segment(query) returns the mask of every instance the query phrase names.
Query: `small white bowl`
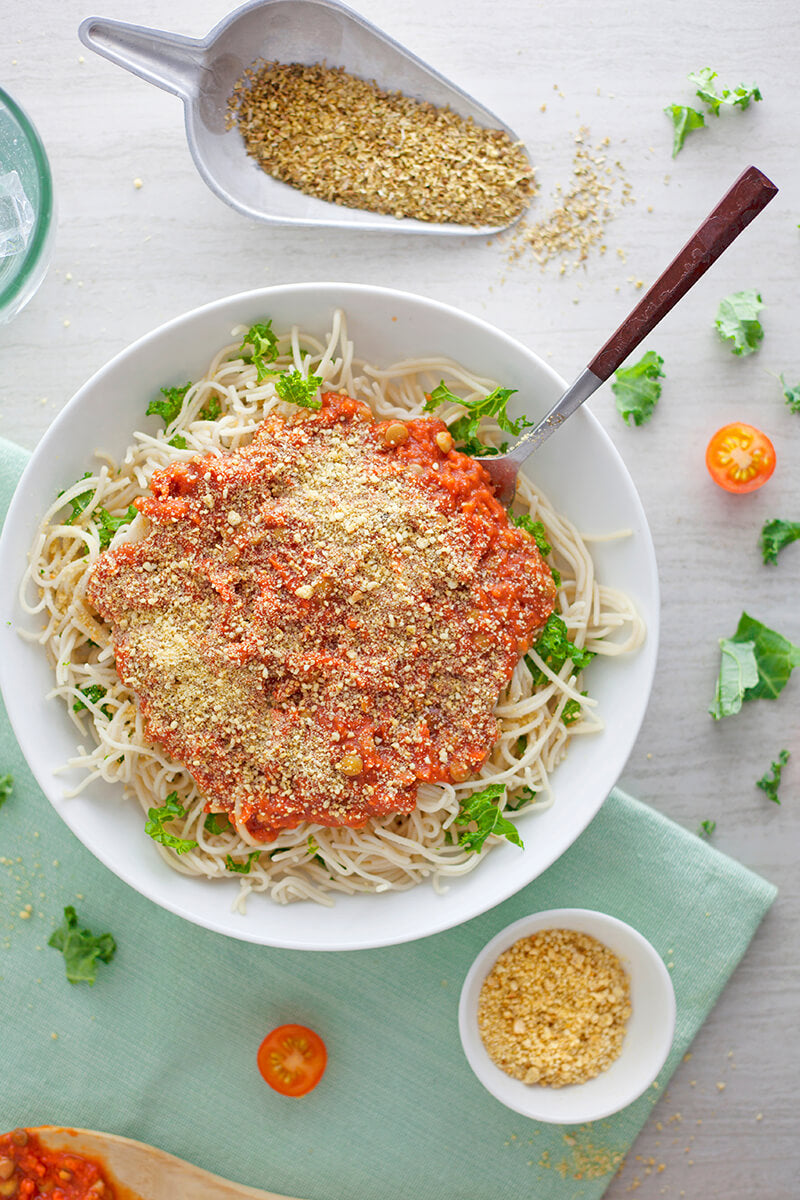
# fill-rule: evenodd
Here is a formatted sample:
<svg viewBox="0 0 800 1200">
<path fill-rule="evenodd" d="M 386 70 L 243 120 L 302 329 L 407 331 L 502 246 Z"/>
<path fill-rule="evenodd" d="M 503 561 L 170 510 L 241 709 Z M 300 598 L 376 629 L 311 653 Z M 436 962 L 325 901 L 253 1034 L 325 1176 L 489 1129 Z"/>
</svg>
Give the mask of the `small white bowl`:
<svg viewBox="0 0 800 1200">
<path fill-rule="evenodd" d="M 582 909 L 554 909 L 527 916 L 503 929 L 482 949 L 470 968 L 463 985 L 459 1005 L 459 1030 L 464 1052 L 477 1078 L 495 1098 L 511 1109 L 533 1119 L 555 1124 L 579 1124 L 607 1117 L 631 1103 L 653 1083 L 665 1061 L 673 1042 L 676 1008 L 672 983 L 665 965 L 653 946 L 635 929 L 616 918 L 597 911 Z M 630 978 L 632 1010 L 620 1055 L 608 1069 L 585 1083 L 558 1088 L 525 1084 L 502 1071 L 489 1056 L 482 1041 L 478 1024 L 478 1000 L 483 983 L 499 955 L 520 939 L 546 929 L 568 929 L 590 935 L 616 953 Z"/>
</svg>

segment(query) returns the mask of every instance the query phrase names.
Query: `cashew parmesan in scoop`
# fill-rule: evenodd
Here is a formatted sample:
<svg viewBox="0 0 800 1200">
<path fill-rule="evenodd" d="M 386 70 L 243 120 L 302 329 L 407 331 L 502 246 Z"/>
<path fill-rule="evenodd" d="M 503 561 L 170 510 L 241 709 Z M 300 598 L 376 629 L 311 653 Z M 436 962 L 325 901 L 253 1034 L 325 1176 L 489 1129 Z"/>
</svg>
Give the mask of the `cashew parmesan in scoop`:
<svg viewBox="0 0 800 1200">
<path fill-rule="evenodd" d="M 446 107 L 440 108 L 347 74 L 343 68 L 270 61 L 255 64 L 238 81 L 228 102 L 228 129 L 237 125 L 248 152 L 265 172 L 307 194 L 347 207 L 433 222 L 497 226 L 507 225 L 524 211 L 535 192 L 533 171 L 523 147 L 502 130 L 484 128 Z"/>
</svg>

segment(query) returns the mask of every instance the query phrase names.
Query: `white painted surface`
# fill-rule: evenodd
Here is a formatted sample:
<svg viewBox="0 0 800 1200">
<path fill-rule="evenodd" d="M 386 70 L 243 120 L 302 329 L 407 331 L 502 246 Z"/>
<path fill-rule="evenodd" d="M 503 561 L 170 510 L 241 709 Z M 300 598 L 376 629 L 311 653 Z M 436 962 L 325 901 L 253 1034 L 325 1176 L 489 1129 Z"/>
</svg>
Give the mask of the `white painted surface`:
<svg viewBox="0 0 800 1200">
<path fill-rule="evenodd" d="M 754 161 L 781 186 L 781 195 L 647 342 L 664 357 L 667 376 L 659 411 L 642 430 L 624 428 L 607 387 L 590 403 L 618 445 L 640 490 L 657 544 L 663 597 L 660 667 L 647 719 L 621 782 L 630 791 L 691 829 L 706 817 L 718 820 L 714 843 L 781 886 L 779 900 L 638 1143 L 631 1161 L 607 1195 L 621 1200 L 638 1176 L 641 1200 L 664 1196 L 784 1199 L 796 1195 L 800 1151 L 795 1129 L 798 906 L 799 678 L 774 703 L 760 702 L 716 726 L 706 714 L 717 668 L 717 638 L 732 632 L 743 608 L 800 643 L 800 545 L 785 550 L 777 569 L 761 565 L 757 533 L 768 516 L 800 517 L 800 419 L 785 408 L 774 373 L 800 381 L 797 302 L 800 261 L 797 72 L 800 14 L 791 0 L 719 4 L 639 1 L 479 4 L 474 0 L 361 1 L 360 11 L 498 113 L 524 137 L 537 164 L 543 212 L 556 182 L 567 182 L 575 132 L 584 123 L 624 163 L 637 200 L 609 228 L 607 253 L 564 277 L 527 259 L 511 266 L 501 243 L 258 227 L 222 205 L 199 181 L 185 147 L 180 102 L 82 50 L 75 32 L 88 7 L 74 0 L 2 0 L 1 79 L 36 121 L 52 157 L 61 223 L 51 273 L 27 311 L 0 333 L 0 432 L 31 448 L 78 385 L 118 350 L 162 321 L 208 300 L 263 284 L 323 279 L 389 284 L 459 305 L 506 329 L 570 377 L 582 367 L 638 295 L 627 278 L 650 280 L 742 167 Z M 702 454 L 712 430 L 736 417 L 762 426 L 774 439 L 779 467 L 767 487 L 750 498 L 727 497 L 706 478 Z M 674 164 L 664 104 L 692 101 L 686 73 L 709 64 L 729 83 L 758 82 L 766 99 L 746 113 L 727 113 L 690 138 Z M 712 322 L 720 296 L 748 286 L 762 290 L 766 336 L 759 354 L 739 361 L 717 341 Z M 116 0 L 103 14 L 201 37 L 227 12 L 225 0 Z M 780 809 L 753 786 L 783 745 L 795 753 L 784 774 Z M 649 1158 L 667 1169 L 645 1175 Z"/>
</svg>

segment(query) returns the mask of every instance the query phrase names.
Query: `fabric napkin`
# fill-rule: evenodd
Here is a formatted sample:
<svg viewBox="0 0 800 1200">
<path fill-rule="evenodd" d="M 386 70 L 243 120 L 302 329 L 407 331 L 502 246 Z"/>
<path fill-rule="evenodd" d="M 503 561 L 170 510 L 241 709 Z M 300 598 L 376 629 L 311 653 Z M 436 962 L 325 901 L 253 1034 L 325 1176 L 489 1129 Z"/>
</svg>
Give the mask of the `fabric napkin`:
<svg viewBox="0 0 800 1200">
<path fill-rule="evenodd" d="M 0 774 L 14 774 L 14 790 L 0 811 L 0 1129 L 49 1123 L 97 1128 L 149 1142 L 234 1180 L 305 1200 L 464 1200 L 596 1200 L 603 1192 L 744 951 L 776 894 L 771 885 L 646 806 L 615 789 L 587 830 L 549 870 L 505 903 L 456 929 L 408 945 L 349 953 L 296 952 L 259 947 L 205 931 L 161 910 L 123 884 L 85 850 L 47 803 L 20 754 L 3 709 L 0 713 Z M 534 910 L 566 906 L 597 908 L 624 919 L 649 938 L 670 965 L 678 1003 L 674 1047 L 656 1086 L 616 1116 L 590 1126 L 554 1127 L 533 1122 L 504 1108 L 481 1087 L 465 1061 L 457 1034 L 457 1005 L 462 981 L 477 951 L 505 925 Z M 326 1074 L 317 1089 L 302 1100 L 283 1099 L 263 1083 L 254 1064 L 257 1047 L 269 1029 L 286 1022 L 305 1023 L 323 1034 L 330 1055 Z M 112 930 L 119 948 L 110 965 L 99 965 L 96 986 L 68 984 L 61 955 L 46 945 L 67 904 L 74 904 L 83 923 L 97 933 Z M 26 455 L 0 439 L 0 510 L 3 514 Z"/>
</svg>

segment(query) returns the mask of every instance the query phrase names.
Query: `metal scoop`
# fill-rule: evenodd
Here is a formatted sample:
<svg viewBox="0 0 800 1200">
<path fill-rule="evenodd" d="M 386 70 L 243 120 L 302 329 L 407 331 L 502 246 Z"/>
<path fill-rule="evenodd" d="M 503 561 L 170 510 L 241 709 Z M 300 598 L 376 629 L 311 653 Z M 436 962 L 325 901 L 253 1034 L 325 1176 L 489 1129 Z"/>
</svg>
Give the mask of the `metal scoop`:
<svg viewBox="0 0 800 1200">
<path fill-rule="evenodd" d="M 92 16 L 82 22 L 78 33 L 85 46 L 184 100 L 187 141 L 198 171 L 213 192 L 239 212 L 266 223 L 458 235 L 495 233 L 508 225 L 483 227 L 427 222 L 347 208 L 308 195 L 266 174 L 247 153 L 238 130 L 225 130 L 228 97 L 246 69 L 260 59 L 344 67 L 347 72 L 439 107 L 446 106 L 481 126 L 505 131 L 514 142 L 520 139 L 500 119 L 369 22 L 335 0 L 255 0 L 229 15 L 201 40 Z"/>
</svg>

